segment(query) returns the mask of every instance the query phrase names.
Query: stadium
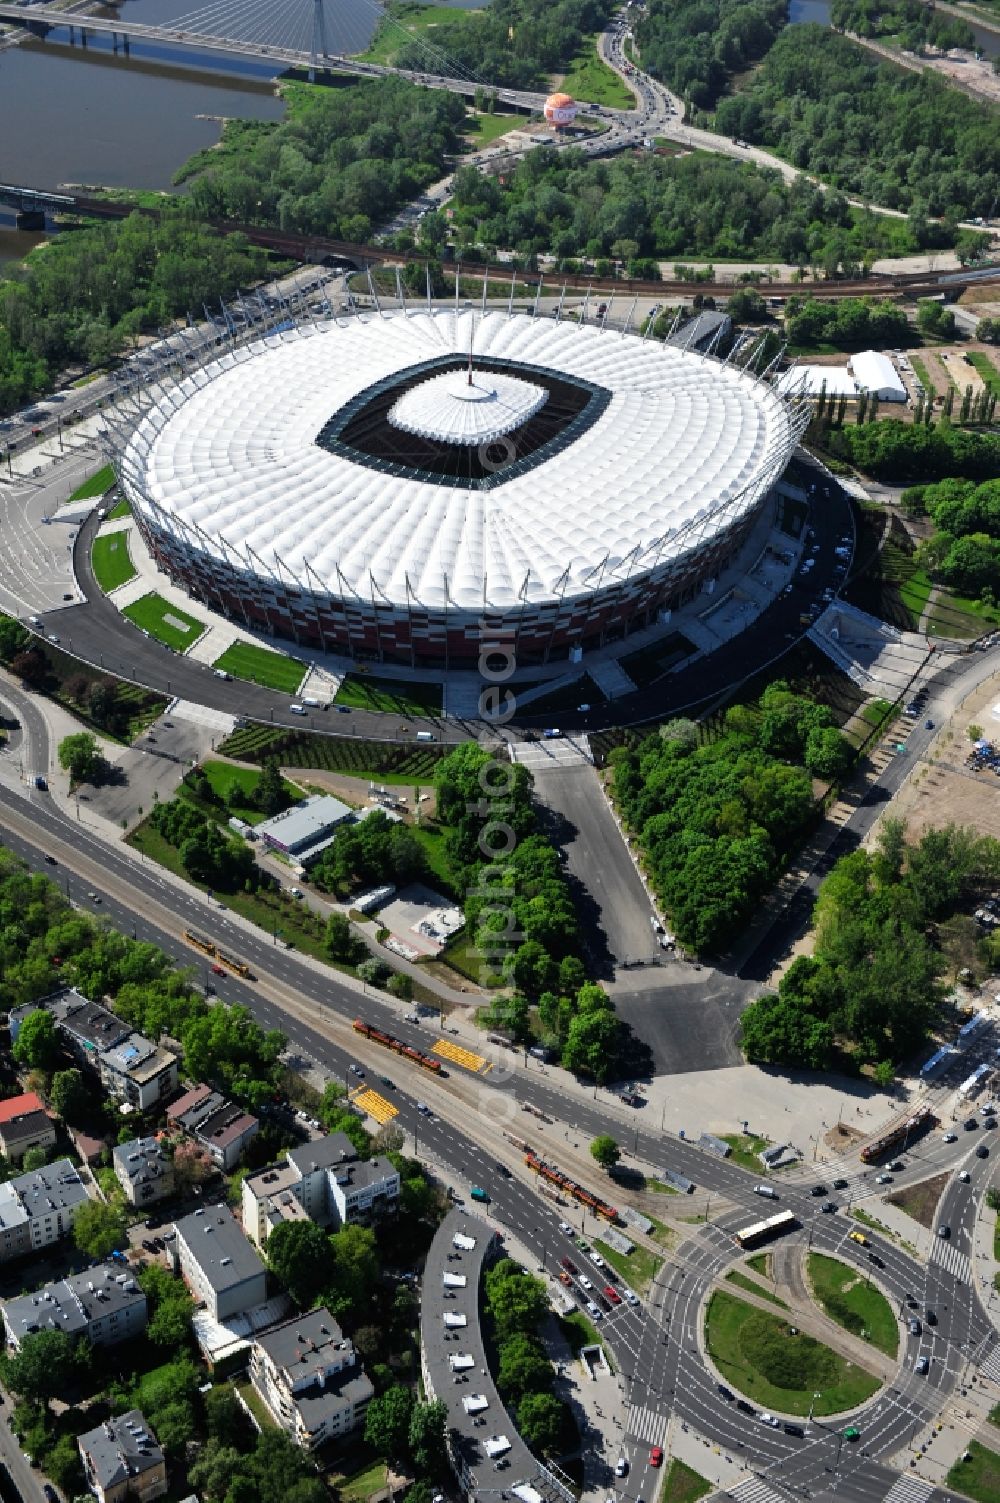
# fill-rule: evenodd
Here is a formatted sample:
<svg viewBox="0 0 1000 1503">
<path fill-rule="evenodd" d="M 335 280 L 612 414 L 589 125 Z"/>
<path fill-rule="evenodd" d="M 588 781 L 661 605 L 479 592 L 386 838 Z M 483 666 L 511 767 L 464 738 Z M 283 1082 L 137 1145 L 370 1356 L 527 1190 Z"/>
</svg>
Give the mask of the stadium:
<svg viewBox="0 0 1000 1503">
<path fill-rule="evenodd" d="M 596 323 L 515 313 L 427 307 L 307 324 L 264 335 L 146 391 L 142 407 L 126 425 L 121 408 L 113 424 L 114 464 L 152 556 L 178 586 L 239 624 L 318 650 L 370 661 L 459 668 L 474 664 L 485 635 L 511 639 L 520 665 L 571 659 L 664 619 L 731 562 L 796 446 L 808 414 L 803 405 L 737 365 Z"/>
</svg>

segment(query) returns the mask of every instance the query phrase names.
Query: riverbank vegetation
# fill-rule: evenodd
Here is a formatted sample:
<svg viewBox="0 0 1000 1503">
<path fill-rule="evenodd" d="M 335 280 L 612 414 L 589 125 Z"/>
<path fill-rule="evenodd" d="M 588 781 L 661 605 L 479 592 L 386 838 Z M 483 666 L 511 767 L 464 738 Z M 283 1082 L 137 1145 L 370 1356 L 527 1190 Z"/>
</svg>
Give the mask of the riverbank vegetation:
<svg viewBox="0 0 1000 1503">
<path fill-rule="evenodd" d="M 67 364 L 106 365 L 143 331 L 155 328 L 264 277 L 270 258 L 239 235 L 219 236 L 196 222 L 183 207 L 166 207 L 158 221 L 136 213 L 119 222 L 97 224 L 59 235 L 0 284 L 0 414 L 12 411 L 51 387 L 54 373 Z"/>
<path fill-rule="evenodd" d="M 1000 188 L 1000 134 L 997 111 L 970 99 L 931 72 L 911 73 L 877 59 L 848 39 L 816 24 L 786 27 L 744 89 L 720 101 L 713 121 L 718 132 L 772 149 L 798 167 L 867 202 L 907 211 L 916 240 L 929 248 L 940 243 L 940 230 L 927 216 L 942 216 L 948 221 L 989 216 Z"/>
<path fill-rule="evenodd" d="M 787 21 L 787 0 L 650 0 L 646 16 L 636 25 L 635 34 L 644 68 L 663 81 L 672 91 L 699 108 L 711 108 L 734 76 L 765 54 Z"/>
<path fill-rule="evenodd" d="M 954 48 L 975 50 L 975 33 L 963 17 L 938 11 L 919 0 L 833 0 L 830 10 L 831 25 L 838 30 L 852 32 L 863 38 L 883 38 L 893 41 L 906 50 L 919 53 L 929 46 L 945 51 Z"/>
<path fill-rule="evenodd" d="M 897 1063 L 909 1057 L 927 1040 L 944 995 L 938 978 L 949 969 L 945 923 L 958 912 L 967 910 L 975 894 L 993 886 L 1000 875 L 1000 842 L 954 826 L 928 831 L 917 844 L 907 844 L 902 822 L 886 820 L 876 851 L 859 850 L 841 859 L 821 886 L 815 909 L 813 954 L 797 958 L 781 979 L 777 993 L 760 997 L 741 1015 L 742 1047 L 751 1062 L 818 1069 L 873 1067 L 874 1078 L 881 1084 L 891 1084 Z"/>
<path fill-rule="evenodd" d="M 835 781 L 849 769 L 853 754 L 828 708 L 791 692 L 780 679 L 765 690 L 756 706 L 735 706 L 726 713 L 721 736 L 701 746 L 690 721 L 669 722 L 634 749 L 621 747 L 610 754 L 613 793 L 624 822 L 639 844 L 652 886 L 682 944 L 696 951 L 721 951 L 746 924 L 816 816 L 811 777 Z"/>
<path fill-rule="evenodd" d="M 853 274 L 883 254 L 905 254 L 918 248 L 907 224 L 852 207 L 841 193 L 826 193 L 802 178 L 787 185 L 776 172 L 702 152 L 680 157 L 626 154 L 596 162 L 577 152 L 541 147 L 526 155 L 501 181 L 466 167 L 454 174 L 451 233 L 462 255 L 490 256 L 499 246 L 526 258 L 545 253 L 561 258 L 617 259 L 626 263 L 629 274 L 656 274 L 655 260 L 682 256 L 786 262 L 824 267 L 832 276 L 844 268 Z"/>
<path fill-rule="evenodd" d="M 1000 481 L 994 480 L 978 485 L 970 481 L 950 479 L 929 485 L 914 487 L 904 492 L 903 502 L 913 515 L 928 515 L 934 524 L 934 532 L 919 545 L 915 561 L 919 567 L 926 569 L 932 579 L 961 596 L 979 598 L 991 606 L 1000 596 Z"/>
</svg>

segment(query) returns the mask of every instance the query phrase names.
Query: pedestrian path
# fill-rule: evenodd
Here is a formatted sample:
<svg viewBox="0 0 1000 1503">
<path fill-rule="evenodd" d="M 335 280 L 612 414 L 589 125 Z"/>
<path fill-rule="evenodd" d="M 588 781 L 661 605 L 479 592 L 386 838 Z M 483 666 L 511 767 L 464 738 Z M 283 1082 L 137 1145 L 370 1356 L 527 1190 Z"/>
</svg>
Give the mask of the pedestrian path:
<svg viewBox="0 0 1000 1503">
<path fill-rule="evenodd" d="M 946 1242 L 939 1238 L 935 1238 L 930 1251 L 930 1261 L 940 1266 L 960 1281 L 969 1284 L 972 1276 L 970 1258 L 961 1252 L 950 1242 Z"/>
<path fill-rule="evenodd" d="M 925 1503 L 934 1490 L 932 1484 L 918 1477 L 905 1474 L 898 1478 L 885 1496 L 883 1503 Z"/>
<path fill-rule="evenodd" d="M 990 1350 L 979 1369 L 983 1377 L 992 1382 L 1000 1384 L 1000 1342 Z"/>
<path fill-rule="evenodd" d="M 668 1421 L 668 1416 L 663 1412 L 658 1412 L 644 1406 L 630 1406 L 627 1422 L 627 1434 L 648 1445 L 662 1445 L 665 1438 Z"/>
<path fill-rule="evenodd" d="M 785 1498 L 759 1477 L 753 1476 L 740 1483 L 736 1487 L 729 1490 L 728 1496 L 737 1503 L 786 1503 Z"/>
</svg>

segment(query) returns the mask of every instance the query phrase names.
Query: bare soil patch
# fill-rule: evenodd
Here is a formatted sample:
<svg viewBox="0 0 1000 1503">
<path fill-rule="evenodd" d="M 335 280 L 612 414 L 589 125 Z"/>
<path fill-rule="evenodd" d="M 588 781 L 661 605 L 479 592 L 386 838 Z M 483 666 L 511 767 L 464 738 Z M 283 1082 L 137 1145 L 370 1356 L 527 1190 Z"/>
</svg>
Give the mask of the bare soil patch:
<svg viewBox="0 0 1000 1503">
<path fill-rule="evenodd" d="M 919 1182 L 887 1197 L 888 1203 L 904 1211 L 927 1229 L 933 1227 L 937 1205 L 950 1176 L 947 1172 Z"/>
</svg>

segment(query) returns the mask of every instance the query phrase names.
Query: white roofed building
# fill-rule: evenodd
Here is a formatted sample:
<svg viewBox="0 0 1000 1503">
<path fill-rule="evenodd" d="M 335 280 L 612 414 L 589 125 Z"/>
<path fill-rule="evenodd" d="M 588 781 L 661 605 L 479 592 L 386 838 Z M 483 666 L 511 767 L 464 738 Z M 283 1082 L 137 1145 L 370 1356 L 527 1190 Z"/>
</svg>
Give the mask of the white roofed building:
<svg viewBox="0 0 1000 1503">
<path fill-rule="evenodd" d="M 858 387 L 876 396 L 880 400 L 903 402 L 907 400 L 906 388 L 890 357 L 881 352 L 869 350 L 853 355 L 848 364 Z"/>
<path fill-rule="evenodd" d="M 425 308 L 303 327 L 219 355 L 175 384 L 148 390 L 143 415 L 109 414 L 118 473 L 140 530 L 159 565 L 208 604 L 240 621 L 312 647 L 382 660 L 463 665 L 478 658 L 483 614 L 497 631 L 517 630 L 519 664 L 566 658 L 656 620 L 729 564 L 791 456 L 808 416 L 799 403 L 734 363 L 594 324 L 505 312 Z"/>
</svg>

